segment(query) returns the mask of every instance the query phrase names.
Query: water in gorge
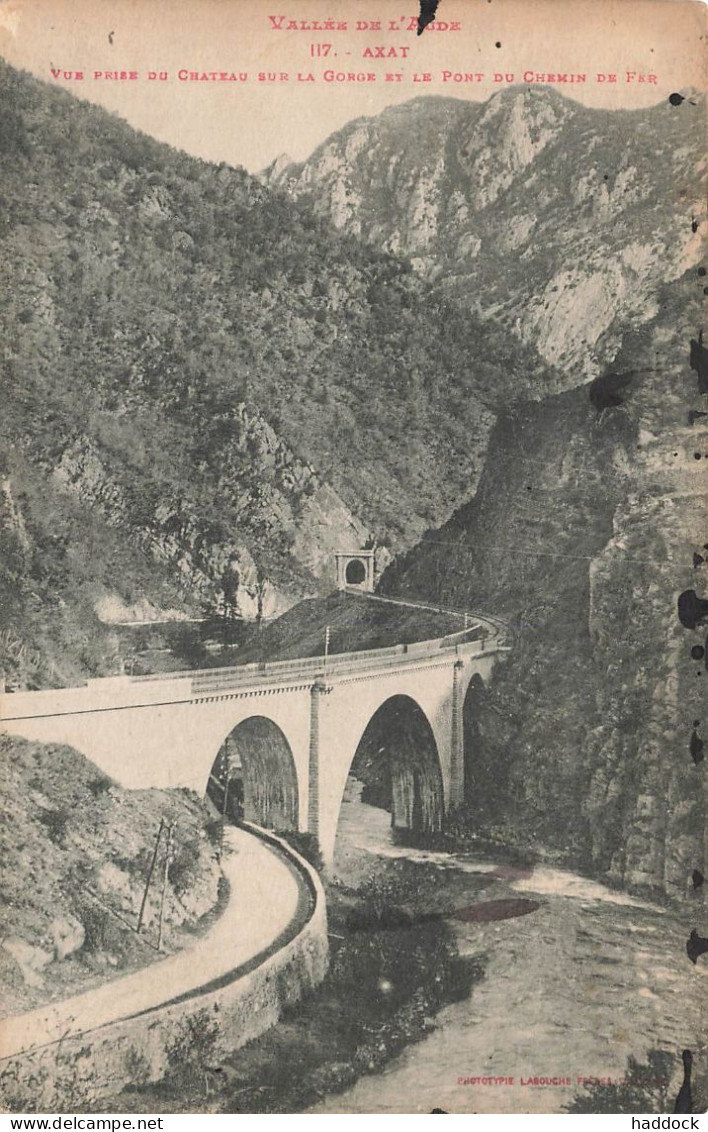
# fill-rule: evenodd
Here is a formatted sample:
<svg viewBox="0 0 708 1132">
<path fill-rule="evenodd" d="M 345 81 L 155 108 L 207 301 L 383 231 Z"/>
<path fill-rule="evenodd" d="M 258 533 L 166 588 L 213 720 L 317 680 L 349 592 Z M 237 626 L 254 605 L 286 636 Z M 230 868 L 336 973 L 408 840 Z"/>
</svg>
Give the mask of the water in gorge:
<svg viewBox="0 0 708 1132">
<path fill-rule="evenodd" d="M 591 1111 L 601 1111 L 614 1095 L 611 1087 L 627 1078 L 628 1057 L 647 1067 L 650 1051 L 664 1051 L 666 1058 L 639 1073 L 647 1099 L 636 1111 L 671 1111 L 681 1080 L 681 1050 L 699 1050 L 700 1004 L 706 992 L 704 967 L 691 965 L 684 950 L 691 919 L 569 872 L 541 865 L 517 866 L 475 856 L 406 848 L 393 844 L 389 813 L 361 802 L 356 784 L 349 780 L 338 831 L 335 873 L 350 885 L 385 861 L 404 860 L 420 869 L 427 882 L 432 875 L 442 900 L 449 895 L 453 908 L 447 918 L 455 932 L 461 956 L 483 960 L 484 974 L 464 999 L 442 1008 L 425 1038 L 410 1045 L 379 1073 L 364 1076 L 344 1092 L 328 1096 L 308 1111 L 315 1113 L 427 1113 L 436 1108 L 452 1113 L 560 1112 L 578 1096 L 588 1096 L 584 1084 L 594 1079 Z"/>
</svg>

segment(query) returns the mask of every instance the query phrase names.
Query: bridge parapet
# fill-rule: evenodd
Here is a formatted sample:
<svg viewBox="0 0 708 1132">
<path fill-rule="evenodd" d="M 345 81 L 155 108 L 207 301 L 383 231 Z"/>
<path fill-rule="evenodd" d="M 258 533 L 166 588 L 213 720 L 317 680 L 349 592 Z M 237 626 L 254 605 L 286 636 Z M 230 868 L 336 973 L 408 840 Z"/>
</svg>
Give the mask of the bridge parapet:
<svg viewBox="0 0 708 1132">
<path fill-rule="evenodd" d="M 67 715 L 96 713 L 134 706 L 146 706 L 177 702 L 185 698 L 185 682 L 168 677 L 147 687 L 135 685 L 129 677 L 90 679 L 86 685 L 60 689 L 50 689 L 34 691 L 6 692 L 0 694 L 0 730 L 11 730 L 5 725 L 17 719 Z"/>
<path fill-rule="evenodd" d="M 331 680 L 360 673 L 373 674 L 399 668 L 403 670 L 427 660 L 438 660 L 441 656 L 468 657 L 507 650 L 498 626 L 490 622 L 481 622 L 448 636 L 417 642 L 355 652 L 330 654 L 326 661 L 320 656 L 144 676 L 118 676 L 90 679 L 83 685 L 70 688 L 0 693 L 0 729 L 8 729 L 4 725 L 18 719 L 106 711 L 129 707 L 183 703 L 233 689 L 270 691 L 297 683 L 310 682 L 325 675 Z"/>
</svg>

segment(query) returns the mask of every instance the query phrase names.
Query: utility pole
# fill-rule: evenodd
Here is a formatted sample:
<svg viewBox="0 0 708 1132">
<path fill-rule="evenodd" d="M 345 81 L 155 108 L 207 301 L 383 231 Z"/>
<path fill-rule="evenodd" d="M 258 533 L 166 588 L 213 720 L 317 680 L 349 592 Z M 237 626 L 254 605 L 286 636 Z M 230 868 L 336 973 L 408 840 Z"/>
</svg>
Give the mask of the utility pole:
<svg viewBox="0 0 708 1132">
<path fill-rule="evenodd" d="M 144 891 L 140 908 L 136 932 L 139 934 L 141 930 L 148 896 L 149 889 L 156 863 L 160 841 L 164 825 L 164 818 L 162 818 L 159 825 Z"/>
<path fill-rule="evenodd" d="M 326 677 L 330 640 L 330 627 L 328 624 L 325 629 L 324 659 L 323 672 L 324 677 Z"/>
<path fill-rule="evenodd" d="M 161 895 L 159 913 L 157 950 L 161 952 L 162 948 L 163 917 L 170 856 L 172 844 L 173 824 L 169 823 L 167 830 L 167 839 L 165 851 Z"/>
</svg>

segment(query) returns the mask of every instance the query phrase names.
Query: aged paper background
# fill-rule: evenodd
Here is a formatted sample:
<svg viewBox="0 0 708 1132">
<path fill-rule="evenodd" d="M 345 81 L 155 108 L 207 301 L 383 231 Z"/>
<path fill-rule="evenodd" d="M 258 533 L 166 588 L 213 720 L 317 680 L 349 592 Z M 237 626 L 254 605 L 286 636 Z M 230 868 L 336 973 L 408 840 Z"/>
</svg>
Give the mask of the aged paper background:
<svg viewBox="0 0 708 1132">
<path fill-rule="evenodd" d="M 196 5 L 159 0 L 149 4 L 82 1 L 68 9 L 52 1 L 3 0 L 0 46 L 5 59 L 48 80 L 52 68 L 85 69 L 88 77 L 77 93 L 116 111 L 147 133 L 212 161 L 227 161 L 257 172 L 284 151 L 301 161 L 328 135 L 356 116 L 379 113 L 383 108 L 422 93 L 483 100 L 494 92 L 493 72 L 514 72 L 517 83 L 525 71 L 588 73 L 588 83 L 569 92 L 585 105 L 628 109 L 656 104 L 676 87 L 702 88 L 705 79 L 704 4 L 659 0 L 617 0 L 596 5 L 576 0 L 547 0 L 537 3 L 447 3 L 440 19 L 461 24 L 461 30 L 418 38 L 407 30 L 401 43 L 410 50 L 398 69 L 370 58 L 364 69 L 376 72 L 378 84 L 330 83 L 325 88 L 292 82 L 293 72 L 313 70 L 309 47 L 314 37 L 306 31 L 273 31 L 268 15 L 306 21 L 320 17 L 354 24 L 381 21 L 382 32 L 336 33 L 339 60 L 353 66 L 370 43 L 395 46 L 401 36 L 386 30 L 389 21 L 418 16 L 394 4 L 327 4 L 310 0 L 291 8 L 202 0 Z M 179 69 L 249 71 L 252 80 L 237 89 L 219 84 L 196 88 L 175 78 Z M 143 77 L 135 84 L 90 79 L 91 72 L 136 69 Z M 442 83 L 441 71 L 485 73 L 480 84 Z M 288 84 L 253 82 L 253 74 L 261 71 L 288 72 L 292 77 Z M 622 81 L 627 71 L 657 76 L 656 84 Z M 171 74 L 166 85 L 144 81 L 150 70 Z M 382 82 L 388 69 L 404 71 L 402 85 Z M 597 72 L 618 74 L 618 84 L 594 82 Z M 415 71 L 432 73 L 431 84 L 411 84 Z"/>
<path fill-rule="evenodd" d="M 48 84 L 107 109 L 151 137 L 199 158 L 260 173 L 283 154 L 299 164 L 346 124 L 424 95 L 482 104 L 506 90 L 548 90 L 596 111 L 645 111 L 675 103 L 673 113 L 704 116 L 706 6 L 682 0 L 441 0 L 433 28 L 415 35 L 416 7 L 393 0 L 181 0 L 1 0 L 0 57 Z M 527 981 L 488 977 L 464 1007 L 447 1005 L 397 1056 L 352 1071 L 344 1064 L 311 1077 L 302 1107 L 319 1112 L 559 1112 L 589 1085 L 586 1111 L 614 1111 L 627 1051 L 641 1067 L 638 1097 L 673 1108 L 682 1078 L 681 1049 L 694 1050 L 694 1087 L 706 1098 L 705 1035 L 699 1029 L 705 1001 L 704 958 L 690 967 L 685 944 L 691 929 L 708 934 L 699 888 L 690 889 L 686 861 L 703 868 L 702 830 L 692 815 L 675 868 L 688 876 L 682 894 L 677 881 L 668 897 L 672 929 L 657 926 L 666 909 L 647 904 L 629 879 L 610 895 L 597 882 L 539 866 L 534 876 L 510 872 L 514 893 L 560 902 L 555 929 L 526 943 L 522 931 L 504 961 L 508 971 L 519 970 L 532 954 Z M 272 1059 L 288 1057 L 287 1035 L 282 1046 L 274 1039 L 269 1070 L 235 1062 L 224 1087 L 212 1061 L 190 1091 L 120 1095 L 127 1072 L 115 1068 L 110 1036 L 101 1046 L 94 1092 L 129 1111 L 243 1111 L 279 1111 L 279 1076 Z M 257 905 L 263 892 L 272 917 L 253 925 L 252 939 L 242 917 L 225 917 L 198 974 L 204 984 L 225 974 L 219 964 L 237 923 L 245 952 L 260 953 L 296 915 L 299 898 L 289 871 L 275 868 L 240 832 L 239 855 L 230 859 L 233 885 L 242 884 L 244 867 L 253 873 L 240 897 Z M 706 534 L 693 509 L 689 527 L 676 531 L 676 573 L 666 570 L 653 585 L 672 608 L 679 593 L 694 586 L 700 598 L 705 592 L 705 574 L 691 574 L 691 556 L 704 547 Z M 172 999 L 194 985 L 193 959 L 175 956 L 124 993 L 133 1014 L 149 1008 L 161 986 Z M 39 1007 L 31 1019 L 18 1015 L 0 1025 L 5 1051 L 58 1039 L 61 1017 Z M 686 737 L 680 752 L 667 742 L 662 758 L 684 761 L 687 775 L 696 769 L 686 755 L 691 729 L 699 741 L 698 701 L 676 692 L 677 675 L 656 691 L 672 703 L 674 732 Z M 700 241 L 706 217 L 685 213 L 686 241 L 669 266 L 672 284 L 691 272 L 696 319 L 704 285 L 695 278 L 700 262 Z M 55 1065 L 40 1087 L 37 1066 L 25 1092 L 8 1092 L 13 1111 L 31 1110 L 34 1088 L 65 1111 L 80 1111 L 86 1097 L 50 1092 L 65 1070 Z M 548 336 L 546 361 L 565 360 L 572 337 L 584 333 L 582 304 L 600 302 L 594 292 L 580 290 L 578 313 Z M 114 1018 L 115 981 L 82 1002 L 81 1029 L 90 1033 Z M 534 129 L 505 133 L 497 159 L 516 171 L 540 142 Z M 601 908 L 599 920 L 566 929 L 578 952 L 562 950 L 564 905 Z M 556 966 L 563 980 L 571 968 L 574 1004 L 558 1023 L 552 989 Z M 656 312 L 658 288 L 638 298 L 626 323 L 637 334 Z M 638 279 L 655 254 L 649 232 L 627 254 Z M 346 226 L 346 201 L 334 195 L 319 212 L 355 238 L 361 233 Z M 696 196 L 696 186 L 683 174 L 673 187 L 677 217 Z M 665 646 L 676 669 L 700 636 L 675 643 L 673 624 Z M 631 951 L 626 982 L 603 981 L 626 947 Z M 584 271 L 581 237 L 567 247 L 567 271 Z M 704 440 L 681 437 L 681 455 L 700 463 Z M 426 186 L 408 211 L 411 224 L 426 222 Z M 503 927 L 485 927 L 485 955 L 494 953 Z M 400 151 L 415 152 L 418 141 L 400 126 Z M 651 1033 L 639 1033 L 647 1003 L 655 1003 Z M 275 184 L 296 196 L 297 169 Z M 701 384 L 685 410 L 706 408 Z M 585 373 L 587 385 L 612 360 L 607 357 Z M 649 533 L 645 547 L 632 543 L 637 558 L 653 555 Z M 641 952 L 655 933 L 662 940 L 655 953 Z M 606 220 L 589 209 L 586 230 Z M 663 1033 L 661 1019 L 670 993 L 673 1005 Z M 661 1049 L 669 1061 L 646 1060 L 650 1050 Z M 6 694 L 0 711 L 9 717 L 13 697 Z M 326 160 L 310 177 L 329 177 Z M 663 187 L 671 182 L 664 168 L 656 168 Z M 424 246 L 415 270 L 427 271 Z M 295 987 L 299 973 L 293 968 L 284 975 Z M 540 206 L 530 184 L 530 212 Z M 283 1084 L 284 1104 L 298 1104 Z M 643 794 L 645 808 L 657 806 L 654 796 Z M 655 654 L 636 668 L 664 660 Z M 342 159 L 356 161 L 356 144 Z M 608 1052 L 599 1056 L 598 1032 Z"/>
</svg>

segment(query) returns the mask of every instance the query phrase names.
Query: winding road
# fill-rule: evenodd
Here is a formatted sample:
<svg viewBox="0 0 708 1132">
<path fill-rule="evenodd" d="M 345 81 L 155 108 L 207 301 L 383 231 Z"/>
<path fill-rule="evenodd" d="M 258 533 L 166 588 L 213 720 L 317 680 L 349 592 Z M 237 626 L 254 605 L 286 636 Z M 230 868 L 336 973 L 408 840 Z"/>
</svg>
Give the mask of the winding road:
<svg viewBox="0 0 708 1132">
<path fill-rule="evenodd" d="M 186 994 L 192 993 L 239 968 L 269 948 L 294 923 L 306 894 L 304 881 L 283 855 L 253 834 L 233 827 L 226 830 L 223 871 L 230 885 L 229 900 L 222 914 L 206 934 L 196 940 L 190 948 L 123 978 L 113 980 L 94 989 L 18 1016 L 3 1019 L 0 1028 L 0 1060 L 32 1049 L 47 1045 L 69 1035 L 86 1032 L 140 1014 Z"/>
</svg>

